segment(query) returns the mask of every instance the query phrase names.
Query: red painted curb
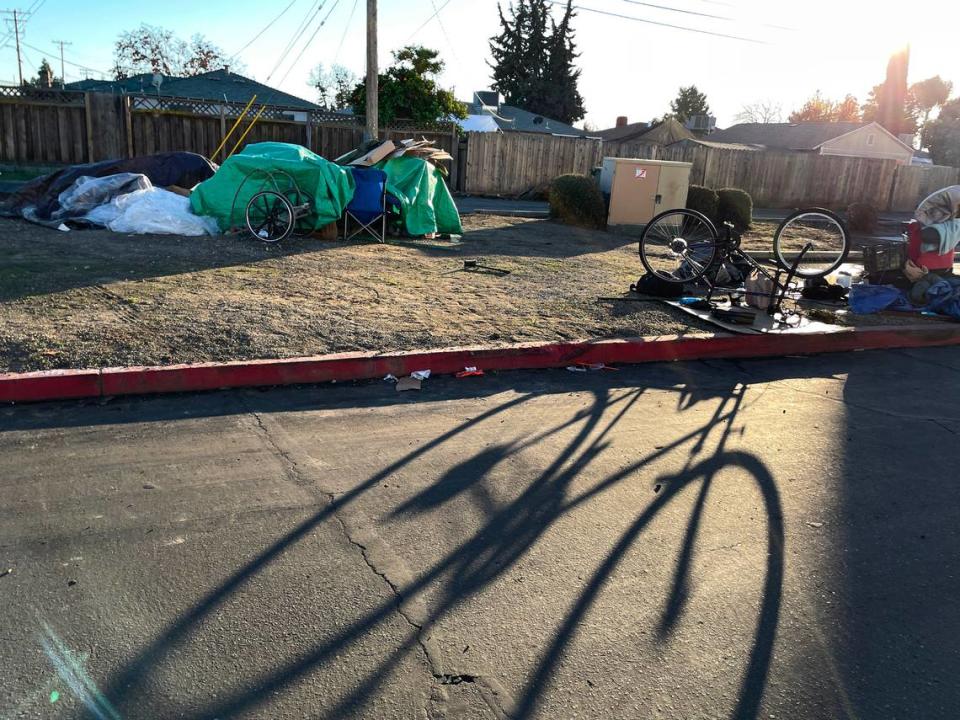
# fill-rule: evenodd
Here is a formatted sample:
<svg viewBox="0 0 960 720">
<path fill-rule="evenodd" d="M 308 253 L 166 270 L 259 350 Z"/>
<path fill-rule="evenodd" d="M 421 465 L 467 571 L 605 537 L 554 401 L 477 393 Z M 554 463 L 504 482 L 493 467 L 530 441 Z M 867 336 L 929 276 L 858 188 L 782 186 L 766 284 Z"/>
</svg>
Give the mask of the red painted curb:
<svg viewBox="0 0 960 720">
<path fill-rule="evenodd" d="M 0 402 L 25 402 L 96 397 L 101 396 L 100 369 L 87 369 L 85 370 L 59 370 L 24 373 L 8 373 L 0 374 Z"/>
<path fill-rule="evenodd" d="M 804 335 L 712 335 L 666 336 L 543 344 L 529 343 L 496 348 L 474 347 L 391 353 L 352 353 L 302 358 L 145 367 L 106 368 L 101 370 L 70 370 L 0 375 L 0 400 L 20 402 L 102 396 L 183 392 L 239 387 L 299 384 L 379 378 L 389 373 L 400 376 L 427 368 L 436 374 L 451 374 L 471 365 L 486 370 L 528 369 L 562 367 L 577 362 L 629 363 L 722 358 L 748 358 L 861 350 L 960 345 L 960 327 L 943 325 L 847 330 L 830 334 Z"/>
</svg>

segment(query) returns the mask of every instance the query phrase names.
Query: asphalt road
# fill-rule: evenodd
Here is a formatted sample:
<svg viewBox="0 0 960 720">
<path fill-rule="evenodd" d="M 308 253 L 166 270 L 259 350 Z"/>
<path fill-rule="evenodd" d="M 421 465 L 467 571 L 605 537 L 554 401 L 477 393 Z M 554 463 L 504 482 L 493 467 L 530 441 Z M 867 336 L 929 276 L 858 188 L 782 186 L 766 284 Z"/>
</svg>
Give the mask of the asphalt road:
<svg viewBox="0 0 960 720">
<path fill-rule="evenodd" d="M 0 639 L 0 717 L 5 718 L 772 718 L 955 718 L 960 704 L 960 544 L 957 521 L 960 414 L 960 348 L 760 361 L 652 365 L 589 373 L 550 371 L 429 380 L 422 391 L 400 394 L 381 383 L 0 408 L 0 573 Z"/>
</svg>

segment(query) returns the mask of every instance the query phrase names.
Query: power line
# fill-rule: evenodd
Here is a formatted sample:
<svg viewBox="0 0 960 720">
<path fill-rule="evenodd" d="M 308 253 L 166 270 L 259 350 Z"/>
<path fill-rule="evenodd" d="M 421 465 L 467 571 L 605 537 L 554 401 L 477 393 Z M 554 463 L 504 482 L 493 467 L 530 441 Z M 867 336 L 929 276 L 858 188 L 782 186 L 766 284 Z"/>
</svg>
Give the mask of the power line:
<svg viewBox="0 0 960 720">
<path fill-rule="evenodd" d="M 732 35 L 655 21 L 587 7 L 574 5 L 574 9 L 653 25 L 663 27 L 701 34 L 746 42 L 764 45 L 770 44 L 763 41 Z M 566 3 L 555 0 L 545 0 L 548 4 L 566 6 Z"/>
<path fill-rule="evenodd" d="M 298 0 L 291 0 L 291 2 L 275 17 L 264 27 L 249 41 L 228 58 L 231 60 L 235 58 L 257 40 L 291 8 Z"/>
<path fill-rule="evenodd" d="M 292 70 L 297 64 L 307 49 L 311 44 L 339 3 L 339 0 L 334 0 L 334 2 L 327 14 L 313 32 L 301 50 L 277 85 L 281 85 Z"/>
<path fill-rule="evenodd" d="M 293 47 L 316 17 L 318 17 L 322 9 L 325 4 L 326 0 L 321 0 L 312 14 L 310 8 L 308 8 L 307 14 L 296 32 L 280 54 L 276 64 L 268 75 L 265 81 L 269 82 L 273 75 L 280 67 Z"/>
<path fill-rule="evenodd" d="M 331 65 L 336 64 L 347 34 L 359 0 L 354 0 L 351 10 L 336 52 L 334 56 L 334 59 Z"/>
<path fill-rule="evenodd" d="M 59 45 L 60 52 L 61 66 L 61 88 L 65 87 L 65 72 L 64 65 L 65 61 L 64 56 L 64 46 L 72 45 L 72 43 L 66 41 L 60 40 L 52 41 L 54 45 Z"/>
<path fill-rule="evenodd" d="M 673 12 L 707 18 L 728 21 L 734 20 L 734 18 L 716 15 L 690 10 L 676 8 L 634 0 L 622 0 L 625 2 L 632 4 Z"/>
<path fill-rule="evenodd" d="M 430 0 L 435 12 L 434 14 L 450 49 L 452 55 L 458 67 L 460 63 L 454 46 L 450 39 L 449 35 L 441 18 L 436 5 L 436 0 Z"/>
<path fill-rule="evenodd" d="M 21 26 L 25 26 L 27 20 L 41 8 L 46 1 L 47 0 L 35 0 L 26 11 L 18 11 L 19 19 Z M 0 46 L 5 45 L 14 34 L 12 29 L 4 38 L 0 39 Z M 8 14 L 12 11 L 3 11 Z"/>
<path fill-rule="evenodd" d="M 424 21 L 406 40 L 408 42 L 416 35 L 440 13 L 452 0 L 445 0 L 445 2 L 437 9 L 434 3 L 435 12 Z"/>
<path fill-rule="evenodd" d="M 67 59 L 63 61 L 67 64 L 82 70 L 86 70 L 98 73 L 102 75 L 106 75 L 110 74 L 96 68 L 71 61 Z M 47 51 L 24 42 L 20 43 L 25 47 L 29 48 L 37 52 L 46 53 Z"/>
</svg>

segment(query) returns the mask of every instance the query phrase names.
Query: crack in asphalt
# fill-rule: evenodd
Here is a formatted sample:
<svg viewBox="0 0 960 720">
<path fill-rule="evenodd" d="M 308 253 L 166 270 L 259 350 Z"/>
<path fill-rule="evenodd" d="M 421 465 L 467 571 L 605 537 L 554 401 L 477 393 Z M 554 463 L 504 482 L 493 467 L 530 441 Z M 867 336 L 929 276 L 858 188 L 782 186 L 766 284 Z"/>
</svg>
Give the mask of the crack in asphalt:
<svg viewBox="0 0 960 720">
<path fill-rule="evenodd" d="M 403 608 L 405 597 L 400 588 L 389 576 L 386 571 L 381 569 L 370 555 L 367 545 L 355 538 L 351 533 L 348 525 L 336 510 L 330 514 L 336 521 L 341 534 L 348 543 L 359 550 L 365 565 L 387 585 L 394 598 L 394 610 L 414 631 L 416 641 L 427 663 L 433 678 L 441 685 L 477 684 L 481 697 L 498 720 L 511 720 L 512 714 L 501 701 L 501 697 L 510 698 L 495 680 L 476 674 L 444 672 L 442 659 L 438 650 L 431 649 L 423 634 L 423 626 L 412 618 Z M 307 487 L 329 504 L 336 502 L 336 493 L 321 490 L 310 478 L 305 477 L 296 458 L 280 444 L 260 413 L 249 410 L 263 436 L 282 459 L 288 475 L 296 485 Z M 427 702 L 431 703 L 435 700 L 431 697 Z"/>
</svg>

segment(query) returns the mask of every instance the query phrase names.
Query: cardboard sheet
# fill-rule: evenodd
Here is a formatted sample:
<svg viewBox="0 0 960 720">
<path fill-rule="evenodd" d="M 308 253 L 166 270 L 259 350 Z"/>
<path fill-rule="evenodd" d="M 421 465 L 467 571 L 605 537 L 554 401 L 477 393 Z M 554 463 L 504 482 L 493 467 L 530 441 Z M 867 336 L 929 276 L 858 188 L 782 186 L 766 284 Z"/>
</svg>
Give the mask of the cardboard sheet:
<svg viewBox="0 0 960 720">
<path fill-rule="evenodd" d="M 801 317 L 800 324 L 791 328 L 778 324 L 763 310 L 756 310 L 754 325 L 743 325 L 726 322 L 713 316 L 709 310 L 692 307 L 680 300 L 662 298 L 660 301 L 679 309 L 704 321 L 715 325 L 732 333 L 741 334 L 822 334 L 843 331 L 844 327 L 812 320 L 805 316 Z M 717 303 L 718 308 L 730 308 L 729 303 Z"/>
</svg>

